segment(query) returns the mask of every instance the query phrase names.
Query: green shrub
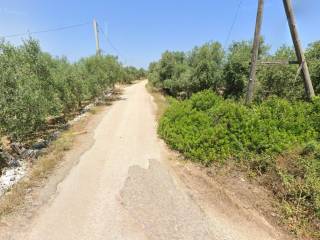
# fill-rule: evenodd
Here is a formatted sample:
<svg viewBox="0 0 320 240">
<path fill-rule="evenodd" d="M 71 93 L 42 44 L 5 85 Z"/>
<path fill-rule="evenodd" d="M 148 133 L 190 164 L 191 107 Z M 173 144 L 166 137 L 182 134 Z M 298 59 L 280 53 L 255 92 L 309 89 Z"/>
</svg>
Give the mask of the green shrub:
<svg viewBox="0 0 320 240">
<path fill-rule="evenodd" d="M 200 160 L 210 161 L 221 160 L 227 157 L 240 157 L 249 152 L 257 154 L 264 153 L 276 154 L 291 148 L 296 144 L 305 142 L 318 136 L 318 132 L 314 129 L 312 120 L 307 118 L 313 110 L 310 104 L 301 102 L 291 103 L 286 100 L 275 98 L 271 98 L 259 105 L 254 106 L 250 108 L 230 100 L 224 100 L 210 91 L 205 91 L 194 95 L 188 100 L 181 102 L 177 102 L 171 105 L 160 122 L 159 132 L 163 137 L 171 142 L 179 143 L 179 151 L 185 152 L 193 152 L 193 147 L 198 148 L 199 141 L 207 143 L 204 145 L 212 150 L 204 151 L 202 156 L 193 156 Z"/>
<path fill-rule="evenodd" d="M 172 148 L 182 153 L 189 159 L 200 162 L 205 165 L 216 164 L 234 160 L 243 165 L 259 176 L 266 175 L 274 177 L 267 183 L 285 207 L 285 216 L 292 225 L 303 228 L 302 222 L 306 222 L 316 229 L 316 221 L 319 221 L 320 213 L 320 160 L 319 121 L 320 105 L 317 97 L 312 104 L 300 101 L 289 102 L 288 100 L 272 97 L 261 103 L 248 107 L 232 100 L 226 100 L 216 95 L 211 91 L 207 90 L 193 95 L 190 99 L 182 101 L 174 100 L 160 120 L 158 132 Z"/>
</svg>

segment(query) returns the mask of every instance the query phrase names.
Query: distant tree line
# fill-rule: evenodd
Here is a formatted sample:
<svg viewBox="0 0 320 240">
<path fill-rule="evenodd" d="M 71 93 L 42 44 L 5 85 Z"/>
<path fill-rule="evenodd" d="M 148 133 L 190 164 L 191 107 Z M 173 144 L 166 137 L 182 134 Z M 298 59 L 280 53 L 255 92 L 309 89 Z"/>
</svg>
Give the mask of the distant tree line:
<svg viewBox="0 0 320 240">
<path fill-rule="evenodd" d="M 243 98 L 246 91 L 249 75 L 251 52 L 252 45 L 251 41 L 241 41 L 232 43 L 228 51 L 224 51 L 220 43 L 216 42 L 207 43 L 188 52 L 175 52 L 165 51 L 159 61 L 151 63 L 149 67 L 149 81 L 156 87 L 162 89 L 168 94 L 177 97 L 189 97 L 194 93 L 207 89 L 211 89 L 225 97 L 238 99 Z M 256 100 L 262 100 L 272 95 L 292 99 L 301 99 L 305 97 L 304 94 L 303 82 L 299 74 L 297 77 L 298 65 L 259 65 L 257 75 L 258 82 L 256 88 L 256 92 L 255 96 Z M 316 93 L 320 93 L 320 41 L 310 44 L 306 50 L 306 55 L 310 70 L 313 83 Z M 274 53 L 270 53 L 270 47 L 261 39 L 259 54 L 259 60 L 267 61 L 274 60 L 296 60 L 294 49 L 284 45 L 277 49 Z"/>
</svg>

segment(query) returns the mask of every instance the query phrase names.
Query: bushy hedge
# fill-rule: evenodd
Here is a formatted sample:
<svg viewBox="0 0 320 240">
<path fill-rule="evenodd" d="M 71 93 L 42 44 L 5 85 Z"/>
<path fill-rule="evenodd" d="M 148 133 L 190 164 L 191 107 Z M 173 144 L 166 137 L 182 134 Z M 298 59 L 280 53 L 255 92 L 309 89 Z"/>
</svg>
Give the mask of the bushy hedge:
<svg viewBox="0 0 320 240">
<path fill-rule="evenodd" d="M 66 58 L 55 58 L 48 54 L 42 51 L 38 42 L 32 39 L 26 41 L 20 46 L 16 46 L 4 41 L 0 41 L 0 135 L 6 135 L 14 139 L 21 139 L 44 127 L 48 117 L 53 116 L 65 115 L 81 107 L 84 101 L 91 100 L 100 95 L 108 88 L 112 88 L 117 81 L 130 82 L 141 72 L 130 67 L 130 71 L 121 65 L 116 57 L 110 56 L 95 56 L 82 59 L 75 63 L 70 63 Z"/>
<path fill-rule="evenodd" d="M 265 153 L 272 154 L 281 152 L 299 144 L 317 139 L 318 135 L 316 128 L 317 122 L 312 119 L 313 110 L 313 105 L 303 102 L 290 102 L 286 100 L 277 98 L 271 98 L 258 105 L 250 107 L 245 106 L 232 100 L 226 100 L 216 95 L 211 91 L 205 91 L 194 95 L 189 99 L 185 101 L 172 100 L 172 103 L 160 122 L 159 131 L 162 136 L 176 149 L 184 153 L 189 157 L 207 163 L 213 161 L 226 159 L 230 157 L 241 157 L 250 153 L 258 154 Z"/>
<path fill-rule="evenodd" d="M 193 95 L 190 99 L 184 101 L 172 100 L 170 106 L 159 122 L 159 133 L 173 149 L 178 150 L 190 159 L 209 165 L 215 162 L 235 161 L 243 163 L 258 174 L 273 173 L 280 182 L 280 187 L 275 192 L 281 200 L 287 202 L 292 215 L 295 216 L 296 207 L 299 206 L 304 217 L 310 221 L 320 218 L 320 155 L 319 132 L 320 100 L 315 98 L 314 103 L 298 101 L 293 102 L 275 97 L 269 98 L 263 102 L 249 107 L 233 100 L 226 100 L 208 90 Z M 278 157 L 284 158 L 286 163 L 277 161 Z M 299 151 L 295 156 L 289 153 Z"/>
</svg>

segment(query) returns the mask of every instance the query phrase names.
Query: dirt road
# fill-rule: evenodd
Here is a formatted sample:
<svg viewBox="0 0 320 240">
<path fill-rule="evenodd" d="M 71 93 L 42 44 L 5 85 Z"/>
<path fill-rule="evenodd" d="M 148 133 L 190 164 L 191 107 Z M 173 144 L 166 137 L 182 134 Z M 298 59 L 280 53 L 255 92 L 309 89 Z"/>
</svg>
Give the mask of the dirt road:
<svg viewBox="0 0 320 240">
<path fill-rule="evenodd" d="M 106 113 L 94 132 L 94 143 L 91 148 L 82 155 L 80 160 L 58 186 L 56 193 L 50 202 L 40 210 L 36 217 L 30 223 L 30 228 L 16 239 L 33 240 L 98 240 L 102 239 L 119 240 L 147 239 L 154 240 L 166 239 L 170 240 L 181 239 L 215 239 L 219 240 L 232 239 L 238 240 L 245 239 L 276 239 L 268 231 L 253 224 L 229 222 L 213 211 L 206 211 L 207 207 L 200 204 L 192 194 L 177 177 L 167 163 L 168 153 L 163 143 L 158 138 L 156 133 L 155 108 L 152 97 L 145 89 L 146 80 L 126 88 L 121 100 L 114 103 Z"/>
</svg>

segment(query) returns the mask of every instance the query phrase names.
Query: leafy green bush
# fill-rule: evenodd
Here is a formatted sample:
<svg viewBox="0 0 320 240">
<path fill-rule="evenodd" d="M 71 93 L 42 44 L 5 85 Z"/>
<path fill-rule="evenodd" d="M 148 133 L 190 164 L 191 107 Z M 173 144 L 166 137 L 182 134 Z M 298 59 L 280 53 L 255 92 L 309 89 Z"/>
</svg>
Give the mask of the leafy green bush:
<svg viewBox="0 0 320 240">
<path fill-rule="evenodd" d="M 320 102 L 317 97 L 312 104 L 300 101 L 289 102 L 288 100 L 272 97 L 259 104 L 248 107 L 233 100 L 225 100 L 211 91 L 207 90 L 194 95 L 189 99 L 183 101 L 173 100 L 166 112 L 161 118 L 158 129 L 159 133 L 172 148 L 181 152 L 188 158 L 206 165 L 234 160 L 248 167 L 259 175 L 267 174 L 275 176 L 271 184 L 268 180 L 270 187 L 283 203 L 287 204 L 286 216 L 301 219 L 309 222 L 315 222 L 320 216 L 320 153 L 319 130 Z"/>
<path fill-rule="evenodd" d="M 282 99 L 275 98 L 271 98 L 260 104 L 250 108 L 230 100 L 224 100 L 210 91 L 205 91 L 194 95 L 188 100 L 181 102 L 177 101 L 171 105 L 163 117 L 160 123 L 159 132 L 168 141 L 179 145 L 179 150 L 185 153 L 190 157 L 199 160 L 207 162 L 224 159 L 230 157 L 240 157 L 248 152 L 256 154 L 265 153 L 279 153 L 292 147 L 296 144 L 305 142 L 314 139 L 318 136 L 318 132 L 314 129 L 313 122 L 308 117 L 312 112 L 312 105 L 307 103 L 299 102 L 292 103 Z M 205 142 L 206 151 L 203 151 L 203 155 L 199 155 L 193 156 L 194 149 L 199 148 L 199 142 Z"/>
</svg>

